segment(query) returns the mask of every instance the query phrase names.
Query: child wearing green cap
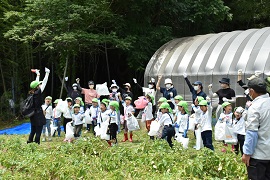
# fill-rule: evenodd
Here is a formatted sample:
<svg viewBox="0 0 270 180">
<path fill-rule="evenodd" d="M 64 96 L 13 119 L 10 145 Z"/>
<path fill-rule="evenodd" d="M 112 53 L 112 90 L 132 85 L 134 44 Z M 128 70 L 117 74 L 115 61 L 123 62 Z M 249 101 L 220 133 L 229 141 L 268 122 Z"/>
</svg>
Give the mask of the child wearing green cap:
<svg viewBox="0 0 270 180">
<path fill-rule="evenodd" d="M 53 115 L 52 107 L 51 103 L 52 97 L 50 96 L 48 96 L 45 98 L 45 102 L 42 106 L 43 112 L 45 116 L 46 120 L 46 124 L 43 127 L 43 128 L 42 132 L 43 136 L 42 140 L 43 142 L 46 141 L 46 137 L 45 132 L 47 127 L 47 129 L 49 138 L 48 139 L 49 141 L 53 140 L 51 138 L 51 130 L 50 126 Z"/>
<path fill-rule="evenodd" d="M 175 131 L 173 125 L 173 118 L 172 111 L 170 105 L 166 102 L 165 102 L 161 104 L 159 108 L 160 109 L 162 114 L 160 120 L 159 118 L 159 122 L 162 129 L 163 126 L 162 134 L 161 138 L 164 139 L 166 139 L 170 147 L 173 147 L 172 138 L 175 134 Z"/>
<path fill-rule="evenodd" d="M 83 123 L 84 114 L 80 113 L 80 106 L 77 104 L 75 104 L 73 108 L 74 110 L 74 114 L 72 114 L 72 119 L 74 127 L 75 125 L 74 130 L 74 136 L 76 140 L 79 136 L 80 138 L 80 133 L 82 129 Z"/>
<path fill-rule="evenodd" d="M 109 127 L 108 125 L 109 132 L 108 132 L 110 135 L 110 140 L 107 141 L 110 147 L 111 146 L 116 145 L 117 143 L 117 134 L 119 118 L 118 114 L 119 110 L 119 103 L 116 101 L 111 101 L 109 105 L 110 105 L 109 119 L 106 121 L 109 121 Z"/>
<path fill-rule="evenodd" d="M 179 109 L 178 108 L 178 103 L 183 100 L 184 100 L 182 96 L 181 95 L 177 95 L 173 98 L 174 97 L 171 97 L 171 101 L 174 105 L 174 108 L 173 113 L 176 114 L 177 113 Z"/>
<path fill-rule="evenodd" d="M 176 133 L 180 133 L 184 138 L 187 138 L 187 134 L 189 125 L 189 118 L 188 103 L 185 101 L 180 101 L 177 105 L 178 107 L 178 111 L 175 117 L 176 123 Z"/>
<path fill-rule="evenodd" d="M 94 129 L 97 124 L 97 120 L 100 112 L 100 109 L 98 103 L 99 102 L 97 98 L 93 98 L 92 101 L 92 106 L 90 108 L 89 113 L 92 124 L 87 124 L 87 131 L 84 133 L 90 132 L 90 126 L 92 126 L 92 130 L 94 135 L 95 135 L 95 133 Z"/>
<path fill-rule="evenodd" d="M 214 148 L 212 144 L 212 107 L 210 103 L 210 98 L 207 102 L 207 100 L 203 100 L 197 105 L 199 105 L 202 112 L 200 115 L 199 119 L 197 119 L 196 123 L 197 128 L 201 127 L 201 135 L 203 142 L 204 147 L 206 147 L 212 150 L 214 150 Z"/>
<path fill-rule="evenodd" d="M 132 99 L 131 97 L 127 96 L 126 98 L 125 96 L 125 101 L 122 102 L 122 104 L 124 108 L 124 112 L 123 116 L 124 122 L 123 127 L 124 125 L 124 139 L 121 141 L 124 142 L 128 140 L 128 135 L 127 120 L 133 115 L 135 111 L 133 106 L 131 105 Z M 128 132 L 130 133 L 130 140 L 128 141 L 132 142 L 133 141 L 132 137 L 133 137 L 132 131 Z"/>
</svg>

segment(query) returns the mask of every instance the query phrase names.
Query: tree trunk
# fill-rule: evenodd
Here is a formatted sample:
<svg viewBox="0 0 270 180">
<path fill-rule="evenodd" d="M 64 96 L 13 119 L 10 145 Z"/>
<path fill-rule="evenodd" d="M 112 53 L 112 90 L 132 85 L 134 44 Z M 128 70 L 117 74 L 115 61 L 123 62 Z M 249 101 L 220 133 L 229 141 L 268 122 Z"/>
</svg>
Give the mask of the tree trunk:
<svg viewBox="0 0 270 180">
<path fill-rule="evenodd" d="M 60 100 L 62 97 L 62 95 L 64 84 L 66 74 L 68 63 L 68 54 L 66 58 L 66 63 L 64 73 L 64 75 L 62 79 L 62 82 L 60 94 Z"/>
<path fill-rule="evenodd" d="M 2 62 L 1 64 L 2 60 L 0 60 L 0 66 L 1 76 L 3 84 L 3 90 L 5 94 L 6 92 L 6 87 L 5 82 L 4 75 L 2 67 Z"/>
</svg>

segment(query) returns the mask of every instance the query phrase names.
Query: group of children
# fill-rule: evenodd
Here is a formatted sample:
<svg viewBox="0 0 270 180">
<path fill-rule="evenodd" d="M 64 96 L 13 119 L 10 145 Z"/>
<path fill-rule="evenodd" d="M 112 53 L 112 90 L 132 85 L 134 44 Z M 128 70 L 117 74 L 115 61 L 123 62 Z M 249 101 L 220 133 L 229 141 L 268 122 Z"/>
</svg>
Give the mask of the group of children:
<svg viewBox="0 0 270 180">
<path fill-rule="evenodd" d="M 133 133 L 127 128 L 127 121 L 134 115 L 135 111 L 132 101 L 131 85 L 128 83 L 124 84 L 125 89 L 121 92 L 115 81 L 110 87 L 111 92 L 109 96 L 101 99 L 94 87 L 94 81 L 88 81 L 89 88 L 80 88 L 79 79 L 75 79 L 78 82 L 72 85 L 73 89 L 68 93 L 73 97 L 69 97 L 64 101 L 57 99 L 53 102 L 54 108 L 52 106 L 52 96 L 47 96 L 42 107 L 46 120 L 46 124 L 43 128 L 43 136 L 42 141 L 51 141 L 53 136 L 61 136 L 61 120 L 63 115 L 63 124 L 65 134 L 66 132 L 66 127 L 69 122 L 74 126 L 74 130 L 73 134 L 75 139 L 81 136 L 84 124 L 86 128 L 85 134 L 91 131 L 96 135 L 95 128 L 97 126 L 101 127 L 104 122 L 108 125 L 107 130 L 110 137 L 107 141 L 110 146 L 117 143 L 117 134 L 120 132 L 121 124 L 124 131 L 124 137 L 122 141 L 133 141 Z M 148 83 L 148 87 L 142 87 L 137 84 L 137 80 L 134 78 L 134 83 L 138 85 L 144 92 L 146 104 L 143 109 L 140 109 L 142 113 L 142 121 L 145 121 L 146 128 L 148 132 L 151 130 L 151 123 L 156 120 L 159 124 L 160 128 L 158 138 L 166 139 L 171 148 L 173 145 L 172 139 L 177 135 L 188 139 L 188 131 L 192 125 L 194 127 L 190 129 L 200 130 L 201 138 L 204 146 L 214 151 L 212 140 L 212 107 L 210 102 L 210 98 L 205 98 L 198 95 L 191 107 L 192 112 L 195 114 L 191 116 L 196 120 L 190 122 L 190 114 L 188 104 L 181 95 L 171 96 L 170 100 L 163 97 L 159 99 L 157 104 L 158 110 L 157 109 L 155 100 L 156 90 L 153 77 Z M 240 146 L 241 153 L 245 135 L 245 121 L 242 115 L 245 110 L 240 107 L 236 108 L 233 116 L 231 104 L 225 101 L 222 105 L 224 111 L 218 119 L 219 123 L 225 123 L 234 128 L 233 132 L 238 141 L 232 146 L 237 154 Z M 85 104 L 81 98 L 80 94 L 84 94 Z M 65 138 L 64 141 L 72 141 L 72 138 Z M 121 105 L 123 108 L 123 112 L 118 111 Z M 45 134 L 47 128 L 48 134 L 48 140 Z M 154 140 L 154 136 L 151 135 L 149 139 Z M 224 145 L 226 145 L 225 138 L 224 139 Z"/>
</svg>

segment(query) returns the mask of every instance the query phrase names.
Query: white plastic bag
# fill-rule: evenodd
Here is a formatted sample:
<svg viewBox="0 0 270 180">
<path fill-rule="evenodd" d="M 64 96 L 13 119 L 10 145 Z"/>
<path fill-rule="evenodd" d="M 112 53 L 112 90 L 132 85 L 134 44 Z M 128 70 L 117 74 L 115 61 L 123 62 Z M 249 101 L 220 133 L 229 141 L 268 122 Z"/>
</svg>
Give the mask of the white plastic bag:
<svg viewBox="0 0 270 180">
<path fill-rule="evenodd" d="M 109 125 L 108 121 L 104 121 L 106 122 L 101 123 L 100 134 L 100 138 L 106 140 L 110 140 L 110 136 L 111 135 L 107 134 L 108 125 Z"/>
<path fill-rule="evenodd" d="M 65 139 L 68 140 L 74 138 L 74 128 L 71 124 L 71 122 L 68 122 L 66 125 L 66 132 Z"/>
<path fill-rule="evenodd" d="M 85 124 L 92 124 L 91 118 L 89 114 L 90 114 L 90 109 L 88 108 L 85 112 L 85 117 L 84 118 Z"/>
<path fill-rule="evenodd" d="M 102 84 L 97 84 L 96 87 L 97 94 L 102 95 L 110 95 L 110 93 L 107 86 L 107 83 L 106 82 Z"/>
<path fill-rule="evenodd" d="M 176 141 L 182 144 L 183 148 L 187 149 L 188 147 L 189 142 L 189 138 L 184 138 L 182 135 L 184 134 L 180 133 L 176 133 L 175 137 Z"/>
<path fill-rule="evenodd" d="M 236 134 L 235 135 L 233 127 L 232 125 L 228 125 L 228 123 L 225 127 L 225 143 L 228 144 L 232 144 L 236 145 L 238 141 Z"/>
<path fill-rule="evenodd" d="M 146 120 L 146 115 L 147 114 L 143 113 L 141 118 L 141 122 L 145 122 Z"/>
<path fill-rule="evenodd" d="M 215 140 L 217 141 L 221 141 L 225 140 L 225 128 L 226 124 L 225 122 L 223 123 L 218 120 L 215 126 Z"/>
<path fill-rule="evenodd" d="M 51 130 L 51 136 L 53 136 L 53 135 L 56 131 L 58 127 L 53 125 L 53 123 L 50 124 Z"/>
<path fill-rule="evenodd" d="M 127 127 L 129 131 L 133 131 L 141 129 L 140 128 L 138 122 L 138 120 L 132 115 L 131 117 L 127 119 Z"/>
<path fill-rule="evenodd" d="M 196 150 L 201 150 L 199 149 L 203 148 L 203 142 L 201 136 L 201 127 L 197 127 L 199 128 L 196 130 L 195 129 L 196 141 Z"/>
<path fill-rule="evenodd" d="M 194 131 L 195 129 L 195 118 L 193 117 L 189 117 L 189 126 L 188 130 Z"/>
<path fill-rule="evenodd" d="M 101 135 L 101 126 L 100 128 L 98 124 L 97 127 L 96 125 L 94 129 L 96 136 L 96 137 Z"/>
<path fill-rule="evenodd" d="M 57 105 L 56 109 L 63 113 L 67 110 L 68 106 L 68 105 L 67 101 L 63 101 L 62 99 L 59 99 Z"/>
<path fill-rule="evenodd" d="M 158 134 L 159 128 L 160 130 L 160 125 L 158 121 L 152 121 L 150 126 L 150 130 L 148 134 L 150 136 L 157 136 Z"/>
</svg>

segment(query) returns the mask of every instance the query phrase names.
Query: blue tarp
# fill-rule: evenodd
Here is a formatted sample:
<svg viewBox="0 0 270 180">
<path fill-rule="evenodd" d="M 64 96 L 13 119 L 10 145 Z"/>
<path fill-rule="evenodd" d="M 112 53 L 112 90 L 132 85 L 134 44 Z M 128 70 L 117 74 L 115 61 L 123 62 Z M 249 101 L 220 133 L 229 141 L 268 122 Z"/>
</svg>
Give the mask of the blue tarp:
<svg viewBox="0 0 270 180">
<path fill-rule="evenodd" d="M 10 128 L 4 129 L 5 130 L 0 130 L 0 135 L 7 134 L 9 135 L 14 134 L 21 135 L 25 134 L 29 134 L 30 132 L 30 123 L 23 123 L 25 124 L 21 124 L 21 125 Z M 61 127 L 61 128 L 63 132 L 63 127 Z"/>
</svg>

